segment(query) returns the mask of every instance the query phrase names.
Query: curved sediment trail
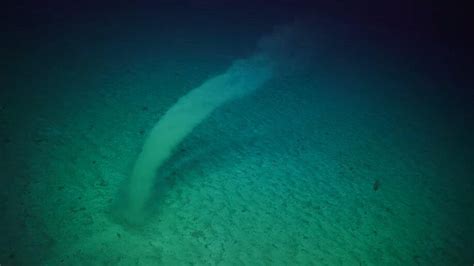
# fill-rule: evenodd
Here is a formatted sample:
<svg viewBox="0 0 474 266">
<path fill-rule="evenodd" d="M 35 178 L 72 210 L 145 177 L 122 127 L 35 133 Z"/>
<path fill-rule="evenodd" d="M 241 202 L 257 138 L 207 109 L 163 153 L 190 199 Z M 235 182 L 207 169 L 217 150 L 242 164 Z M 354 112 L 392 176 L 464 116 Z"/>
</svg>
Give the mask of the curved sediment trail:
<svg viewBox="0 0 474 266">
<path fill-rule="evenodd" d="M 127 220 L 136 221 L 142 220 L 144 215 L 144 206 L 151 195 L 157 173 L 162 165 L 172 154 L 174 150 L 192 130 L 210 115 L 216 109 L 227 102 L 244 96 L 256 90 L 273 77 L 276 65 L 281 63 L 281 49 L 287 49 L 292 30 L 289 26 L 277 29 L 274 33 L 261 39 L 259 51 L 250 57 L 234 61 L 227 71 L 208 80 L 179 99 L 164 115 L 153 128 L 146 140 L 133 168 L 129 183 L 125 216 Z"/>
</svg>

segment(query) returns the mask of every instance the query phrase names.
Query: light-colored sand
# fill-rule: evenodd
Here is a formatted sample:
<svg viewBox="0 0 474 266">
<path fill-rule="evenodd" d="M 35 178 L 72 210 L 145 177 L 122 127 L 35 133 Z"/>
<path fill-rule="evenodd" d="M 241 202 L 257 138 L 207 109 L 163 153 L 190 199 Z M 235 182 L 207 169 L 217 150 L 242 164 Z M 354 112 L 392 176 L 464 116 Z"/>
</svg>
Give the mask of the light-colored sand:
<svg viewBox="0 0 474 266">
<path fill-rule="evenodd" d="M 155 199 L 149 221 L 141 227 L 131 227 L 117 222 L 112 213 L 124 177 L 128 175 L 145 135 L 159 116 L 185 92 L 223 69 L 233 59 L 210 55 L 185 63 L 189 57 L 170 54 L 159 62 L 140 63 L 139 57 L 122 66 L 103 57 L 89 63 L 81 76 L 75 63 L 62 63 L 63 68 L 44 70 L 54 77 L 68 77 L 49 85 L 53 88 L 72 87 L 62 93 L 39 93 L 28 100 L 34 113 L 22 115 L 19 121 L 9 121 L 18 129 L 7 149 L 19 164 L 7 166 L 9 174 L 29 176 L 18 187 L 17 205 L 5 205 L 6 215 L 17 215 L 22 232 L 16 243 L 2 251 L 15 254 L 11 261 L 49 265 L 344 265 L 445 265 L 462 261 L 469 246 L 463 218 L 468 202 L 461 195 L 472 188 L 472 184 L 457 184 L 469 171 L 463 151 L 457 129 L 459 122 L 452 121 L 452 128 L 445 129 L 445 120 L 431 110 L 417 105 L 407 90 L 395 91 L 388 88 L 404 88 L 409 85 L 371 76 L 372 72 L 356 77 L 332 65 L 333 77 L 313 71 L 276 78 L 255 94 L 222 107 L 194 130 L 180 146 L 161 174 L 168 185 L 164 193 Z M 376 180 L 381 184 L 377 191 L 372 188 Z M 22 146 L 16 151 L 12 145 Z"/>
</svg>

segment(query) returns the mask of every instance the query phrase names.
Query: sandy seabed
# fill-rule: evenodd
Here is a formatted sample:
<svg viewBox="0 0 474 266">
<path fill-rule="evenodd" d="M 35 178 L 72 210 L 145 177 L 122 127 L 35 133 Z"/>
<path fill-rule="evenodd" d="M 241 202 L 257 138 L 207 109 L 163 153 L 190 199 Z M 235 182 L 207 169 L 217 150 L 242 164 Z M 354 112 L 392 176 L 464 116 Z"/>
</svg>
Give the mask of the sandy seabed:
<svg viewBox="0 0 474 266">
<path fill-rule="evenodd" d="M 464 132 L 462 118 L 447 114 L 435 96 L 418 97 L 412 88 L 432 85 L 412 78 L 391 77 L 389 69 L 357 69 L 355 60 L 330 60 L 330 56 L 299 72 L 276 77 L 255 93 L 219 108 L 184 140 L 156 178 L 161 182 L 150 204 L 150 218 L 141 226 L 122 224 L 113 214 L 121 190 L 148 131 L 166 110 L 181 96 L 207 79 L 221 72 L 239 55 L 196 47 L 200 53 L 186 53 L 187 43 L 152 59 L 150 47 L 136 47 L 137 53 L 116 58 L 113 51 L 103 52 L 99 42 L 63 58 L 49 58 L 47 49 L 38 53 L 31 69 L 41 65 L 40 73 L 28 73 L 27 67 L 15 76 L 17 91 L 6 94 L 1 103 L 2 170 L 4 177 L 0 208 L 5 217 L 2 235 L 6 236 L 0 250 L 0 264 L 51 265 L 404 265 L 459 265 L 465 261 L 472 241 L 467 212 L 473 203 L 463 196 L 472 189 L 470 154 L 467 149 L 472 141 Z"/>
</svg>

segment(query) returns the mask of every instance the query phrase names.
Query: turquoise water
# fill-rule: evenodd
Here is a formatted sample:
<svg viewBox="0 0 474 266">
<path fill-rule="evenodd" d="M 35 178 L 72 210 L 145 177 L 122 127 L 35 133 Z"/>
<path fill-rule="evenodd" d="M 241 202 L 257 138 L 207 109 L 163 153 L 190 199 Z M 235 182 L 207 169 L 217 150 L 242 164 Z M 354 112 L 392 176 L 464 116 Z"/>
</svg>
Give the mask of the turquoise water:
<svg viewBox="0 0 474 266">
<path fill-rule="evenodd" d="M 90 12 L 78 21 L 57 14 L 28 32 L 19 27 L 9 32 L 11 39 L 2 46 L 4 88 L 0 96 L 1 237 L 0 265 L 470 265 L 473 261 L 473 119 L 469 96 L 462 89 L 470 86 L 456 76 L 439 70 L 432 52 L 420 54 L 396 44 L 386 45 L 362 26 L 335 25 L 331 22 L 303 22 L 300 26 L 309 34 L 303 58 L 280 62 L 272 78 L 247 95 L 233 99 L 219 106 L 193 129 L 175 148 L 156 174 L 156 182 L 145 208 L 146 218 L 138 223 L 129 223 L 121 211 L 133 165 L 151 129 L 179 99 L 208 80 L 225 72 L 235 61 L 254 54 L 259 39 L 271 33 L 275 26 L 292 23 L 292 19 L 272 9 L 259 14 L 247 9 L 224 12 L 207 7 L 184 10 L 163 5 L 170 9 L 150 11 L 124 9 L 108 15 Z M 297 39 L 283 50 L 298 53 L 301 42 Z"/>
</svg>

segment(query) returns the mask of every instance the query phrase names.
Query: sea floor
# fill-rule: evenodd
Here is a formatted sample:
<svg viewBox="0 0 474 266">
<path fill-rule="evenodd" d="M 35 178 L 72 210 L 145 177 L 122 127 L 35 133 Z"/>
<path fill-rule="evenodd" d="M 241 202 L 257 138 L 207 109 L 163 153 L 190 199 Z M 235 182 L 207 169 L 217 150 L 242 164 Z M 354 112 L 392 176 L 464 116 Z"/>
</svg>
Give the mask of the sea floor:
<svg viewBox="0 0 474 266">
<path fill-rule="evenodd" d="M 225 70 L 232 61 L 251 52 L 257 34 L 249 33 L 249 41 L 235 52 L 230 49 L 231 44 L 206 46 L 204 41 L 214 35 L 210 32 L 185 38 L 190 42 L 177 42 L 164 48 L 159 38 L 154 43 L 139 33 L 133 43 L 120 42 L 128 38 L 101 40 L 84 33 L 77 33 L 77 41 L 66 37 L 26 55 L 16 54 L 19 66 L 9 71 L 12 90 L 3 92 L 1 104 L 1 154 L 2 184 L 0 206 L 3 216 L 0 265 L 461 265 L 472 262 L 472 188 L 472 127 L 457 111 L 455 101 L 443 96 L 426 94 L 433 87 L 448 86 L 409 72 L 401 66 L 379 68 L 377 58 L 361 67 L 356 57 L 337 56 L 334 51 L 303 69 L 276 77 L 249 96 L 233 101 L 218 109 L 184 140 L 156 177 L 162 181 L 151 200 L 150 217 L 140 226 L 121 223 L 113 215 L 117 198 L 148 132 L 166 110 L 188 91 Z M 155 55 L 152 46 L 161 45 Z"/>
</svg>

